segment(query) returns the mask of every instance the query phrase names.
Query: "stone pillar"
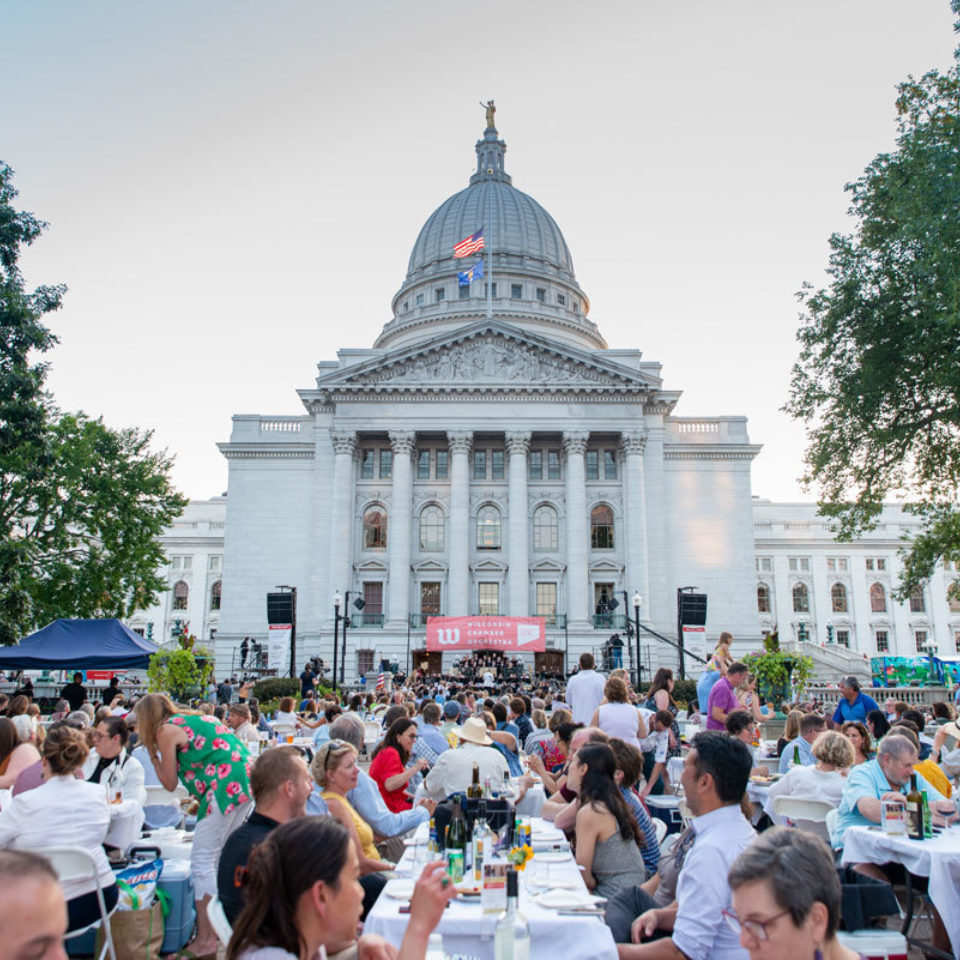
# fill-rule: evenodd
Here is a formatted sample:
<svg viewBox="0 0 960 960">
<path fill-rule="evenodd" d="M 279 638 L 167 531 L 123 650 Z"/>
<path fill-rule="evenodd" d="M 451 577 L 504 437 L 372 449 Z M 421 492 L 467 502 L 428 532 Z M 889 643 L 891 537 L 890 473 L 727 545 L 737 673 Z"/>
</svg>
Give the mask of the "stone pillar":
<svg viewBox="0 0 960 960">
<path fill-rule="evenodd" d="M 648 555 L 652 560 L 648 575 L 650 595 L 649 602 L 645 597 L 642 615 L 654 628 L 668 636 L 674 636 L 676 632 L 676 595 L 668 573 L 671 568 L 671 552 L 666 530 L 667 498 L 664 469 L 664 451 L 665 431 L 661 423 L 648 417 L 648 432 L 644 452 L 644 476 L 647 507 L 647 543 Z M 675 667 L 677 660 L 673 659 L 669 664 Z"/>
<path fill-rule="evenodd" d="M 646 507 L 646 497 L 643 458 L 646 440 L 645 431 L 628 431 L 621 434 L 621 447 L 624 462 L 623 477 L 626 550 L 625 588 L 628 594 L 629 608 L 626 612 L 628 617 L 633 617 L 633 594 L 639 591 L 643 600 L 640 613 L 642 621 L 647 619 L 647 606 L 650 602 L 648 570 Z"/>
<path fill-rule="evenodd" d="M 528 473 L 528 455 L 531 436 L 530 432 L 511 432 L 506 432 L 506 444 L 509 458 L 508 473 L 508 577 L 509 615 L 515 617 L 529 616 L 528 503 L 527 483 Z"/>
<path fill-rule="evenodd" d="M 387 611 L 389 621 L 406 623 L 409 618 L 410 581 L 411 577 L 412 477 L 412 457 L 415 446 L 415 433 L 411 431 L 391 431 L 389 435 L 393 456 L 391 506 L 388 528 L 389 594 Z"/>
<path fill-rule="evenodd" d="M 585 453 L 589 434 L 585 432 L 563 432 L 563 446 L 566 457 L 565 472 L 566 525 L 567 541 L 566 605 L 568 622 L 580 623 L 589 622 L 588 585 L 588 560 L 589 556 L 587 534 L 589 523 L 586 513 L 585 466 Z"/>
<path fill-rule="evenodd" d="M 451 454 L 450 473 L 451 482 L 450 505 L 450 524 L 448 589 L 444 612 L 448 616 L 465 616 L 469 614 L 469 561 L 470 551 L 469 528 L 470 488 L 469 455 L 472 444 L 472 431 L 452 431 L 447 434 Z"/>
<path fill-rule="evenodd" d="M 357 447 L 357 436 L 355 432 L 331 427 L 330 433 L 335 455 L 331 496 L 331 521 L 329 535 L 329 545 L 330 555 L 328 595 L 322 600 L 332 611 L 333 597 L 337 591 L 343 593 L 351 587 L 352 580 L 350 563 L 352 538 L 354 483 L 353 471 L 355 454 Z"/>
</svg>

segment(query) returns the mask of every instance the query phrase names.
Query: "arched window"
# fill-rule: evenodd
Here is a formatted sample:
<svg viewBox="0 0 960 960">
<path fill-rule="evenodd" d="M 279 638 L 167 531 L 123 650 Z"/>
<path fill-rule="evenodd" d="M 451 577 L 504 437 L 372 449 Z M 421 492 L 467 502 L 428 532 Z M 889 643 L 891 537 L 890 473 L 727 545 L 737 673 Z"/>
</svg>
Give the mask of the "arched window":
<svg viewBox="0 0 960 960">
<path fill-rule="evenodd" d="M 434 551 L 442 551 L 444 547 L 444 516 L 440 506 L 430 505 L 421 510 L 419 525 L 419 541 L 421 550 Z"/>
<path fill-rule="evenodd" d="M 186 610 L 188 606 L 189 588 L 186 582 L 181 580 L 174 585 L 173 592 L 173 610 Z"/>
<path fill-rule="evenodd" d="M 612 509 L 604 504 L 600 504 L 591 511 L 591 549 L 614 549 L 614 518 Z"/>
<path fill-rule="evenodd" d="M 477 516 L 477 549 L 501 549 L 501 516 L 499 510 L 495 507 L 490 505 L 482 507 Z"/>
<path fill-rule="evenodd" d="M 793 588 L 792 592 L 793 604 L 793 611 L 799 613 L 809 613 L 809 593 L 807 585 L 803 583 L 796 583 Z"/>
<path fill-rule="evenodd" d="M 883 613 L 887 612 L 887 605 L 885 587 L 879 583 L 873 583 L 870 587 L 870 601 L 872 613 Z"/>
<path fill-rule="evenodd" d="M 210 601 L 210 611 L 219 611 L 221 608 L 221 598 L 222 582 L 218 580 L 211 586 Z"/>
<path fill-rule="evenodd" d="M 917 586 L 910 594 L 909 599 L 909 609 L 911 613 L 925 613 L 925 600 L 922 587 Z"/>
<path fill-rule="evenodd" d="M 363 545 L 365 549 L 384 549 L 387 545 L 387 515 L 381 507 L 371 507 L 365 513 L 363 519 Z"/>
<path fill-rule="evenodd" d="M 757 585 L 757 608 L 759 613 L 771 613 L 770 598 L 770 589 L 768 585 L 761 583 Z"/>
<path fill-rule="evenodd" d="M 543 505 L 534 510 L 533 521 L 533 545 L 535 550 L 557 550 L 559 531 L 557 511 L 551 506 Z"/>
<path fill-rule="evenodd" d="M 831 597 L 832 611 L 836 613 L 847 613 L 847 592 L 845 586 L 841 583 L 834 583 L 831 587 Z"/>
</svg>

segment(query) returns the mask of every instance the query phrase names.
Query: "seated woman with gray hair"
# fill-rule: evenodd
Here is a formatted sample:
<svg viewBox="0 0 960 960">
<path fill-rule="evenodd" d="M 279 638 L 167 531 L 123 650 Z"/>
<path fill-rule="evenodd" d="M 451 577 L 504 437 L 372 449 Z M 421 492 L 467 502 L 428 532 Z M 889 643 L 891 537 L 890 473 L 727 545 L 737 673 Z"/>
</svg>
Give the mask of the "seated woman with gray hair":
<svg viewBox="0 0 960 960">
<path fill-rule="evenodd" d="M 858 960 L 860 955 L 840 944 L 836 936 L 840 920 L 841 888 L 832 853 L 823 840 L 807 832 L 776 827 L 763 833 L 744 850 L 729 869 L 728 880 L 732 894 L 732 909 L 722 911 L 728 923 L 739 935 L 741 944 L 749 953 L 751 960 L 810 958 L 817 960 Z"/>
</svg>

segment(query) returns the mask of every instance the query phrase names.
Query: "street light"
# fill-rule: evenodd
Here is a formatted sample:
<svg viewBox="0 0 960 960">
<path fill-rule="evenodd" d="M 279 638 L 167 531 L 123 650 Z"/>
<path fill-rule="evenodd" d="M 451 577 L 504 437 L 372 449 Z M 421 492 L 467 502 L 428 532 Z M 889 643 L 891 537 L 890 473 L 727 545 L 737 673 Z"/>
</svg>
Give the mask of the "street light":
<svg viewBox="0 0 960 960">
<path fill-rule="evenodd" d="M 343 602 L 343 598 L 338 590 L 334 595 L 333 602 L 335 613 L 334 645 L 333 658 L 333 671 L 332 680 L 334 692 L 337 690 L 337 675 L 338 653 L 339 625 L 342 619 L 340 612 Z"/>
<path fill-rule="evenodd" d="M 635 624 L 635 643 L 636 647 L 637 681 L 637 692 L 640 693 L 642 677 L 642 669 L 640 655 L 640 627 L 639 612 L 642 605 L 642 597 L 638 590 L 633 595 L 633 604 Z"/>
</svg>

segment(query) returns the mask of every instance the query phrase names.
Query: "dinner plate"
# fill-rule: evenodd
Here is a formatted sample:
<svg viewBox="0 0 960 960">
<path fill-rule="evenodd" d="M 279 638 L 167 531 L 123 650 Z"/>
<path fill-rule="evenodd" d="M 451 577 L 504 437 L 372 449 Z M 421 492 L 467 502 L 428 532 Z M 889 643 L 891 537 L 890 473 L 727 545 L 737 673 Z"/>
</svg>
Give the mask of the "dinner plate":
<svg viewBox="0 0 960 960">
<path fill-rule="evenodd" d="M 541 906 L 554 909 L 574 909 L 595 907 L 596 903 L 595 899 L 581 891 L 574 891 L 552 889 L 533 898 Z"/>
<path fill-rule="evenodd" d="M 405 900 L 409 900 L 414 893 L 415 883 L 412 879 L 397 879 L 388 881 L 383 891 L 387 896 L 396 899 Z"/>
<path fill-rule="evenodd" d="M 546 851 L 535 854 L 535 859 L 542 863 L 556 863 L 569 861 L 573 855 L 568 851 Z"/>
</svg>

